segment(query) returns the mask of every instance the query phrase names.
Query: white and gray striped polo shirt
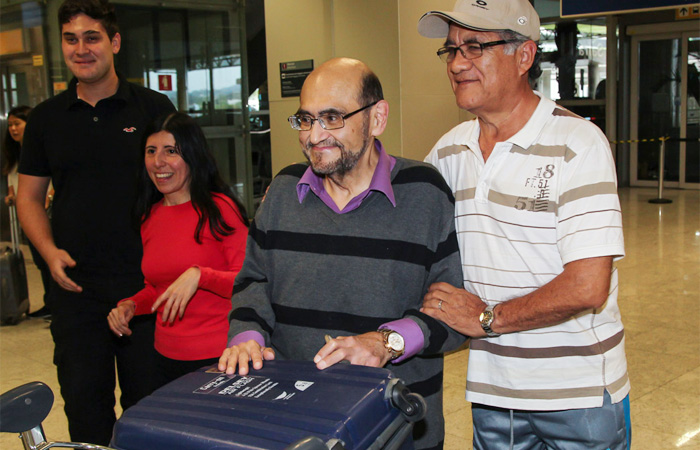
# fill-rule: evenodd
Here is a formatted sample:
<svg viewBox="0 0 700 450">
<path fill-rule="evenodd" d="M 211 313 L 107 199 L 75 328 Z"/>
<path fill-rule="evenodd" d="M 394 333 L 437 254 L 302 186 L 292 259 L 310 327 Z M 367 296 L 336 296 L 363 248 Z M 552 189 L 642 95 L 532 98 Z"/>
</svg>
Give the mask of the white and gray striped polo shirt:
<svg viewBox="0 0 700 450">
<path fill-rule="evenodd" d="M 425 160 L 442 172 L 456 199 L 456 224 L 464 273 L 464 287 L 488 303 L 496 303 L 523 296 L 546 284 L 562 272 L 565 264 L 580 259 L 603 256 L 624 257 L 624 249 L 621 214 L 614 163 L 607 139 L 596 126 L 542 97 L 527 125 L 506 142 L 498 143 L 485 164 L 478 145 L 479 123 L 474 120 L 460 124 L 441 138 Z M 586 311 L 556 326 L 471 341 L 467 382 L 467 401 L 510 409 L 549 410 L 601 407 L 606 388 L 614 402 L 621 401 L 629 391 L 624 344 L 624 331 L 617 302 L 618 290 L 617 270 L 613 269 L 609 297 L 602 309 Z"/>
</svg>

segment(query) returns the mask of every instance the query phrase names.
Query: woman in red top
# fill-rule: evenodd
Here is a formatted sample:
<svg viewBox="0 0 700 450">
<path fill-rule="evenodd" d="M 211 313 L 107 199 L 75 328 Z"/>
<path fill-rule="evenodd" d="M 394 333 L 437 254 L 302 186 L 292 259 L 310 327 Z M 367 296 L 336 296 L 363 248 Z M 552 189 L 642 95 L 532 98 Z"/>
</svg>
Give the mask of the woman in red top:
<svg viewBox="0 0 700 450">
<path fill-rule="evenodd" d="M 234 280 L 244 260 L 248 221 L 244 207 L 221 178 L 202 131 L 193 119 L 182 113 L 173 113 L 154 122 L 144 135 L 146 139 L 144 162 L 142 169 L 136 212 L 141 219 L 141 233 L 144 251 L 142 266 L 145 279 L 144 289 L 118 303 L 108 316 L 110 328 L 119 336 L 131 334 L 128 324 L 134 315 L 158 313 L 155 335 L 155 348 L 158 352 L 157 371 L 153 386 L 158 387 L 203 366 L 216 363 L 227 343 L 228 316 Z"/>
</svg>

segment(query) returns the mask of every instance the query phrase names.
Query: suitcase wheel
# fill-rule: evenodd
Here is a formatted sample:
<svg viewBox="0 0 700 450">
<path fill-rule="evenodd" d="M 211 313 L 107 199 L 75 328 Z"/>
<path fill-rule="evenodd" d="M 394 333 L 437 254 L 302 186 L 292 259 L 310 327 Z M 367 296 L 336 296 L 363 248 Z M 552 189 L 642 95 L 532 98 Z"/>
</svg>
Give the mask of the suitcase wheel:
<svg viewBox="0 0 700 450">
<path fill-rule="evenodd" d="M 421 395 L 414 393 L 409 393 L 406 397 L 410 404 L 413 406 L 411 414 L 405 414 L 406 419 L 410 422 L 416 422 L 424 418 L 427 410 L 427 405 L 424 399 Z"/>
<path fill-rule="evenodd" d="M 391 399 L 391 403 L 398 409 L 399 409 L 407 421 L 413 423 L 417 422 L 424 418 L 427 410 L 427 404 L 420 394 L 410 392 L 401 380 L 397 378 L 393 378 L 389 383 L 386 394 Z"/>
</svg>

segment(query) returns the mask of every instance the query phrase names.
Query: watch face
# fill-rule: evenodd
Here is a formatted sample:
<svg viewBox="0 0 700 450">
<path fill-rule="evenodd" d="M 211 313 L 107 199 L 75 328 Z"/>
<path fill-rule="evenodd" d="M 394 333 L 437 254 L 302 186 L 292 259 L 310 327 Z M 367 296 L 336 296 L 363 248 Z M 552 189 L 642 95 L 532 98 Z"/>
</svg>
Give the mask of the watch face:
<svg viewBox="0 0 700 450">
<path fill-rule="evenodd" d="M 398 333 L 394 332 L 389 334 L 388 339 L 388 343 L 391 348 L 396 351 L 402 351 L 404 348 L 404 340 L 402 336 Z"/>
<path fill-rule="evenodd" d="M 493 318 L 493 312 L 491 311 L 485 311 L 483 312 L 482 312 L 479 319 L 481 324 L 484 325 L 489 325 Z"/>
</svg>

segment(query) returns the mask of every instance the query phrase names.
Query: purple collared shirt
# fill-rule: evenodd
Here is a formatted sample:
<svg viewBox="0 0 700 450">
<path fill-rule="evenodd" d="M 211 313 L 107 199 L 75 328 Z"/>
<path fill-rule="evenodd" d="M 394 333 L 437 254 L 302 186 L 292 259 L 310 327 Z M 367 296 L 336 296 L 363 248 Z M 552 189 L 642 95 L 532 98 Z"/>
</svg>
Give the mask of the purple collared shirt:
<svg viewBox="0 0 700 450">
<path fill-rule="evenodd" d="M 325 189 L 323 183 L 324 177 L 315 174 L 309 166 L 297 184 L 297 196 L 301 204 L 310 190 L 327 206 L 336 213 L 343 214 L 357 209 L 372 191 L 380 192 L 384 194 L 395 208 L 396 204 L 393 189 L 391 185 L 391 172 L 396 162 L 395 158 L 387 154 L 383 146 L 379 140 L 375 139 L 375 148 L 379 154 L 378 162 L 368 189 L 362 192 L 350 200 L 343 210 L 341 211 Z"/>
<path fill-rule="evenodd" d="M 354 197 L 341 211 L 325 189 L 323 183 L 323 177 L 314 174 L 310 166 L 306 171 L 297 184 L 297 193 L 299 201 L 302 204 L 309 191 L 313 192 L 323 203 L 336 213 L 343 214 L 357 209 L 372 192 L 379 192 L 385 195 L 394 207 L 397 207 L 391 182 L 391 174 L 396 162 L 395 158 L 387 154 L 383 146 L 379 140 L 375 139 L 375 148 L 379 155 L 379 159 L 369 186 L 366 190 Z M 403 318 L 380 325 L 379 329 L 390 329 L 396 331 L 404 337 L 405 348 L 404 355 L 391 362 L 395 363 L 400 362 L 416 354 L 423 348 L 424 336 L 420 327 L 411 319 Z M 261 347 L 265 345 L 264 337 L 257 331 L 246 331 L 234 336 L 229 343 L 229 347 L 254 339 Z"/>
</svg>

